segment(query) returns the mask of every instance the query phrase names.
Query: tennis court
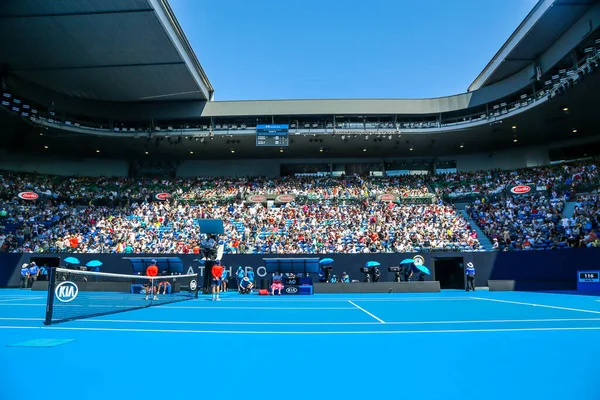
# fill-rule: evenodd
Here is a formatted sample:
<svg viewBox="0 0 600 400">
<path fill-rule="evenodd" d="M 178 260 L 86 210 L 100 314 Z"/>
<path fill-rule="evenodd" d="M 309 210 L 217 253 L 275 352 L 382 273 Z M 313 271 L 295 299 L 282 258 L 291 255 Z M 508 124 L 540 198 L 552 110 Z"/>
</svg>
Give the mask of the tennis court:
<svg viewBox="0 0 600 400">
<path fill-rule="evenodd" d="M 445 291 L 439 294 L 331 295 L 266 297 L 227 294 L 219 303 L 204 298 L 44 327 L 45 293 L 6 289 L 0 291 L 0 374 L 5 381 L 0 399 L 50 399 L 76 396 L 88 399 L 104 399 L 108 389 L 114 399 L 137 397 L 168 398 L 185 396 L 227 398 L 257 398 L 261 397 L 316 398 L 333 396 L 351 398 L 389 396 L 396 398 L 459 399 L 596 399 L 600 398 L 600 388 L 597 382 L 600 334 L 600 297 L 542 293 Z M 17 343 L 40 339 L 75 339 L 53 347 L 9 347 Z"/>
</svg>

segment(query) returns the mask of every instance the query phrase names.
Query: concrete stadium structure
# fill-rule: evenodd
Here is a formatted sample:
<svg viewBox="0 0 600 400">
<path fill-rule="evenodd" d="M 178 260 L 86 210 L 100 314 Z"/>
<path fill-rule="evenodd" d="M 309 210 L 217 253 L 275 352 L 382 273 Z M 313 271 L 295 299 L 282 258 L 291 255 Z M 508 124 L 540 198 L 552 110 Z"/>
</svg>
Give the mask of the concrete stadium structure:
<svg viewBox="0 0 600 400">
<path fill-rule="evenodd" d="M 203 175 L 279 175 L 284 164 L 373 163 L 411 163 L 436 168 L 453 167 L 463 171 L 491 168 L 509 169 L 545 165 L 554 160 L 600 155 L 600 139 L 595 112 L 600 85 L 600 77 L 595 72 L 600 61 L 600 3 L 595 0 L 540 0 L 465 93 L 433 99 L 366 99 L 258 101 L 214 101 L 214 90 L 166 0 L 142 0 L 55 2 L 24 0 L 4 5 L 0 10 L 0 36 L 3 95 L 0 169 L 86 175 L 128 175 L 131 163 L 171 162 L 178 176 Z M 286 147 L 256 148 L 256 124 L 290 124 L 290 145 Z"/>
</svg>

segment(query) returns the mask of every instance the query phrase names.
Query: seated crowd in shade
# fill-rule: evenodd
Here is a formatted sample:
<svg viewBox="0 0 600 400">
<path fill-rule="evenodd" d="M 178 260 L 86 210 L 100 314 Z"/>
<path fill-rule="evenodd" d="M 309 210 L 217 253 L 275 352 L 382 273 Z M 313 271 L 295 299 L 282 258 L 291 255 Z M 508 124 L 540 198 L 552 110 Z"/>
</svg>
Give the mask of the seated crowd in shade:
<svg viewBox="0 0 600 400">
<path fill-rule="evenodd" d="M 0 172 L 0 252 L 145 253 L 198 253 L 201 239 L 198 220 L 203 219 L 223 219 L 226 233 L 220 239 L 228 254 L 285 254 L 382 253 L 436 251 L 522 250 L 590 246 L 598 245 L 598 194 L 574 197 L 576 189 L 598 184 L 598 169 L 593 162 L 514 171 L 494 171 L 426 176 L 409 175 L 390 178 L 348 177 L 219 178 L 168 179 L 86 178 Z M 466 208 L 467 213 L 494 245 L 484 248 L 475 229 L 455 207 L 442 201 L 439 195 L 477 192 L 482 197 Z M 255 195 L 289 194 L 304 198 L 270 207 L 266 204 L 247 202 L 248 196 Z M 506 186 L 527 183 L 544 190 L 523 197 L 506 194 Z M 379 194 L 392 194 L 405 199 L 431 197 L 427 204 L 378 201 Z M 41 195 L 37 201 L 20 200 L 15 193 L 32 190 Z M 577 200 L 573 217 L 565 219 L 562 215 L 567 200 Z M 160 192 L 171 193 L 171 199 L 157 202 L 153 195 Z M 499 195 L 490 200 L 485 198 L 490 192 Z"/>
</svg>

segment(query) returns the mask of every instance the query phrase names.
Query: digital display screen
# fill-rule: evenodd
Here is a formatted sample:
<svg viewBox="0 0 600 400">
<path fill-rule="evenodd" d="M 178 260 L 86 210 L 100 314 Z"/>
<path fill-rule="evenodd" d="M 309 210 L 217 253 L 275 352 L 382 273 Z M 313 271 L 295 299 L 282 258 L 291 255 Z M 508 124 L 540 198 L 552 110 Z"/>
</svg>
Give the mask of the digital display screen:
<svg viewBox="0 0 600 400">
<path fill-rule="evenodd" d="M 256 125 L 256 143 L 257 147 L 283 147 L 289 145 L 289 140 L 288 136 L 289 132 L 289 125 L 285 124 L 271 124 L 267 125 Z"/>
<path fill-rule="evenodd" d="M 587 271 L 585 272 L 580 272 L 579 275 L 579 282 L 587 282 L 596 283 L 600 282 L 600 273 L 597 271 Z"/>
</svg>

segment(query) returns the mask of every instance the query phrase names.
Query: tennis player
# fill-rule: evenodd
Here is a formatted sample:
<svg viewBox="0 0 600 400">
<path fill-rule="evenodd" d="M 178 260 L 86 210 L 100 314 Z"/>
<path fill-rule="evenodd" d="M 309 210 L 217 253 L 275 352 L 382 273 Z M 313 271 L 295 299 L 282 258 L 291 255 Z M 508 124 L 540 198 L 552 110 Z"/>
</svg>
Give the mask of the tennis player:
<svg viewBox="0 0 600 400">
<path fill-rule="evenodd" d="M 271 286 L 272 292 L 270 293 L 274 296 L 275 295 L 275 291 L 278 291 L 278 295 L 281 295 L 281 292 L 284 287 L 282 280 L 282 276 L 279 274 L 277 274 L 273 276 L 273 282 Z"/>
<path fill-rule="evenodd" d="M 161 274 L 165 276 L 163 279 L 162 278 L 158 285 L 158 294 L 161 294 L 161 288 L 163 289 L 163 293 L 162 294 L 166 295 L 168 290 L 170 295 L 171 291 L 171 284 L 166 278 L 166 272 L 163 272 L 165 273 Z"/>
<path fill-rule="evenodd" d="M 223 265 L 222 267 L 218 261 L 212 268 L 212 301 L 220 301 L 219 295 L 221 287 L 221 278 L 224 270 Z"/>
<path fill-rule="evenodd" d="M 156 279 L 151 279 L 149 284 L 146 290 L 146 295 L 145 299 L 148 300 L 149 291 L 150 292 L 152 292 L 154 296 L 153 295 L 153 300 L 158 300 L 157 293 L 157 288 Z M 159 270 L 156 264 L 156 260 L 152 260 L 150 265 L 147 267 L 146 272 L 146 276 L 151 277 L 156 277 L 158 274 Z"/>
</svg>

